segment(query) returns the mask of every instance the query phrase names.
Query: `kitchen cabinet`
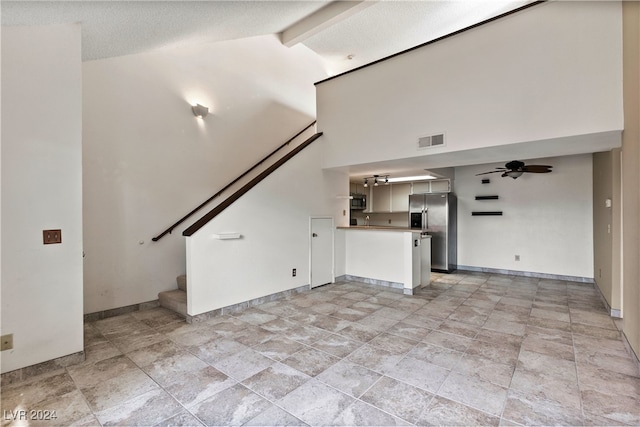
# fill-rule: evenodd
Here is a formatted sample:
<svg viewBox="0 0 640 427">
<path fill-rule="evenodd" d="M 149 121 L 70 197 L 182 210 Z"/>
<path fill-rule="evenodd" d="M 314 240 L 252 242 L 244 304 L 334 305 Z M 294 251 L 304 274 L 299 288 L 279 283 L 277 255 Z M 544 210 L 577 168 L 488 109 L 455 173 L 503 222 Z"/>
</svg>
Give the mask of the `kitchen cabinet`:
<svg viewBox="0 0 640 427">
<path fill-rule="evenodd" d="M 450 192 L 451 190 L 450 185 L 450 181 L 445 179 L 441 180 L 437 180 L 431 181 L 431 192 L 434 193 L 443 193 Z"/>
<path fill-rule="evenodd" d="M 411 183 L 401 183 L 395 184 L 395 183 L 391 185 L 391 212 L 409 212 L 409 197 L 411 190 Z"/>
<path fill-rule="evenodd" d="M 430 183 L 429 181 L 426 181 L 422 182 L 414 182 L 413 185 L 413 189 L 412 194 L 417 194 L 426 193 L 430 192 Z"/>
<path fill-rule="evenodd" d="M 366 193 L 364 186 L 362 184 L 351 182 L 350 185 L 350 193 L 353 193 L 362 194 Z"/>
<path fill-rule="evenodd" d="M 450 180 L 446 179 L 438 179 L 440 180 L 435 180 L 420 182 L 414 182 L 412 194 L 433 193 L 443 193 L 450 192 L 451 190 Z"/>
<path fill-rule="evenodd" d="M 391 212 L 391 185 L 384 185 L 372 186 L 372 203 L 370 203 L 371 208 L 373 212 Z"/>
</svg>

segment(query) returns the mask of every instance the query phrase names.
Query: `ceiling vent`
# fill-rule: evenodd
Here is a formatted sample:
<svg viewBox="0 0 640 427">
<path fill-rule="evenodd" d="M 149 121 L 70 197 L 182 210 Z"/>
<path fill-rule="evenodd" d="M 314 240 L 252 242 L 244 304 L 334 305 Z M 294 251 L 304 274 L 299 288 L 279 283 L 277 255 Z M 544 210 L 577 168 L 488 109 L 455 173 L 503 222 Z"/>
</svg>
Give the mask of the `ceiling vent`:
<svg viewBox="0 0 640 427">
<path fill-rule="evenodd" d="M 444 134 L 436 134 L 438 135 L 433 135 L 421 137 L 418 140 L 418 149 L 424 149 L 433 147 L 444 146 Z"/>
</svg>

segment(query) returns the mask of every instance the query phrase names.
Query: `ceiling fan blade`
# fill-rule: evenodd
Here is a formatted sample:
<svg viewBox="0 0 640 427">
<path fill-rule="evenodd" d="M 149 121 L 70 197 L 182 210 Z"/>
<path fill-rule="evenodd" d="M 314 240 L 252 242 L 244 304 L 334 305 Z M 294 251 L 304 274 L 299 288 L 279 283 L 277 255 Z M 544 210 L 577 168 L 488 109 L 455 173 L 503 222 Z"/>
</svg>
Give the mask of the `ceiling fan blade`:
<svg viewBox="0 0 640 427">
<path fill-rule="evenodd" d="M 503 172 L 502 170 L 495 170 L 497 171 L 493 171 L 482 173 L 476 174 L 476 176 L 489 174 Z"/>
<path fill-rule="evenodd" d="M 535 173 L 547 173 L 551 172 L 551 166 L 537 165 L 527 165 L 522 168 L 522 171 L 526 172 Z"/>
</svg>

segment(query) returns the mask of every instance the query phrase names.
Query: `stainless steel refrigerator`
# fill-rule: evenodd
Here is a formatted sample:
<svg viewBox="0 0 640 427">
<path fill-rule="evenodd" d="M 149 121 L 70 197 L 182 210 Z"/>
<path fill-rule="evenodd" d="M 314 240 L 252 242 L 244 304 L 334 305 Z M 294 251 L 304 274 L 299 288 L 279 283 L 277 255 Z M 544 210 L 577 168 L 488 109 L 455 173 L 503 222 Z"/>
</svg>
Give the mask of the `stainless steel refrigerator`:
<svg viewBox="0 0 640 427">
<path fill-rule="evenodd" d="M 431 270 L 450 273 L 457 269 L 457 199 L 453 193 L 430 193 L 409 195 L 409 221 L 411 229 L 420 229 L 431 236 Z"/>
</svg>

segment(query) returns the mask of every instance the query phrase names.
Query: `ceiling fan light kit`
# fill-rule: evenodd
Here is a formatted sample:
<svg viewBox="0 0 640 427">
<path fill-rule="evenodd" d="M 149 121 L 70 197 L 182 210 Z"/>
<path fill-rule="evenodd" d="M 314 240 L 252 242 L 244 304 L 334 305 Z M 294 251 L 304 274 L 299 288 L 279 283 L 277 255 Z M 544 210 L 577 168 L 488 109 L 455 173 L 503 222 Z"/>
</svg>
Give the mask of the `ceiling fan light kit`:
<svg viewBox="0 0 640 427">
<path fill-rule="evenodd" d="M 501 173 L 501 177 L 509 177 L 516 179 L 521 176 L 525 173 L 550 173 L 553 166 L 545 165 L 527 165 L 521 161 L 514 160 L 505 164 L 505 167 L 500 167 L 493 171 L 481 173 L 475 175 L 477 176 L 495 173 Z"/>
</svg>

